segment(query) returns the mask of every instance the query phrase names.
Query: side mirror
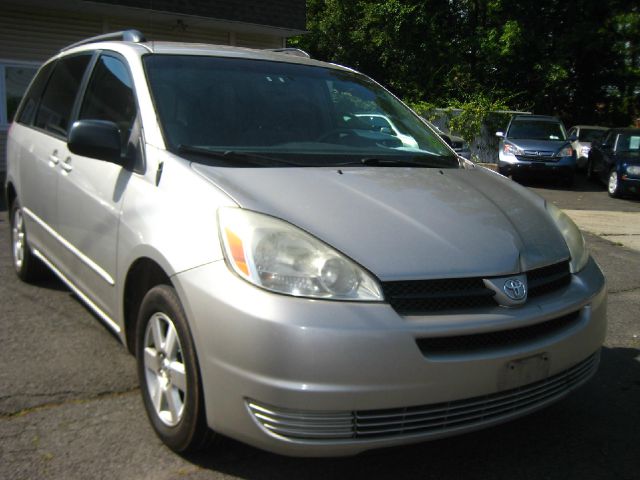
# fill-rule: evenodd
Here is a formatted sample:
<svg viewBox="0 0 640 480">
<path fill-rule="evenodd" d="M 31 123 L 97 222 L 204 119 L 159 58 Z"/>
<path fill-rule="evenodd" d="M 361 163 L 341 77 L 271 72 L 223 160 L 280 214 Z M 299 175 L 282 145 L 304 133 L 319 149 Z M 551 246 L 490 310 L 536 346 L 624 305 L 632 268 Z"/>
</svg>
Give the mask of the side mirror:
<svg viewBox="0 0 640 480">
<path fill-rule="evenodd" d="M 79 120 L 74 123 L 69 131 L 68 140 L 68 147 L 71 152 L 80 155 L 110 162 L 122 165 L 124 160 L 122 156 L 121 137 L 120 131 L 117 125 L 113 122 L 100 120 Z"/>
<path fill-rule="evenodd" d="M 495 135 L 500 138 L 504 138 L 504 132 L 500 131 L 497 131 Z"/>
</svg>

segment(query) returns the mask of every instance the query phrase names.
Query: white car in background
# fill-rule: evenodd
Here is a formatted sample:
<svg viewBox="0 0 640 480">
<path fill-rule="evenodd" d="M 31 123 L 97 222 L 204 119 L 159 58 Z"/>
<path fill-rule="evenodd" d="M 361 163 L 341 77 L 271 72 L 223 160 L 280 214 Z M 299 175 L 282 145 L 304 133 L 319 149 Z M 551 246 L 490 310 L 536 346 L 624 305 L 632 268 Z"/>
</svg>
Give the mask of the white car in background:
<svg viewBox="0 0 640 480">
<path fill-rule="evenodd" d="M 576 160 L 577 168 L 582 169 L 586 167 L 590 149 L 591 149 L 592 142 L 601 140 L 608 129 L 607 127 L 588 125 L 576 125 L 569 130 L 568 135 L 570 137 L 574 136 L 578 139 L 572 142 L 572 146 L 576 152 Z"/>
<path fill-rule="evenodd" d="M 381 114 L 371 114 L 367 113 L 365 114 L 355 114 L 359 119 L 366 122 L 372 129 L 395 136 L 402 142 L 403 146 L 411 148 L 418 148 L 418 143 L 412 136 L 401 133 L 393 121 L 386 116 Z"/>
</svg>

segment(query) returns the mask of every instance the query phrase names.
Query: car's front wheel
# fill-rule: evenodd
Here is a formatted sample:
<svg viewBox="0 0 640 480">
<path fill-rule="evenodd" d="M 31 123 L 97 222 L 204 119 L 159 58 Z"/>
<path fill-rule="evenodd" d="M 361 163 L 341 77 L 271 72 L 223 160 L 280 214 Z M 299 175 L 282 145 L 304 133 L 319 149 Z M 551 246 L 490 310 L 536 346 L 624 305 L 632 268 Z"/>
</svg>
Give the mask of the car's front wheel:
<svg viewBox="0 0 640 480">
<path fill-rule="evenodd" d="M 615 167 L 609 172 L 608 185 L 608 194 L 612 197 L 620 197 L 621 189 L 619 177 L 617 171 Z"/>
<path fill-rule="evenodd" d="M 19 278 L 26 282 L 32 282 L 40 279 L 46 275 L 47 271 L 46 267 L 33 253 L 28 243 L 27 233 L 24 215 L 23 211 L 18 200 L 16 198 L 11 205 L 10 215 L 11 237 L 12 257 L 15 270 Z"/>
<path fill-rule="evenodd" d="M 176 452 L 185 452 L 199 449 L 207 445 L 212 437 L 212 433 L 207 427 L 203 393 L 196 353 L 183 308 L 174 289 L 167 285 L 158 285 L 150 290 L 143 299 L 138 317 L 136 341 L 136 353 L 138 368 L 138 375 L 145 407 L 149 418 L 157 434 L 166 445 Z"/>
</svg>

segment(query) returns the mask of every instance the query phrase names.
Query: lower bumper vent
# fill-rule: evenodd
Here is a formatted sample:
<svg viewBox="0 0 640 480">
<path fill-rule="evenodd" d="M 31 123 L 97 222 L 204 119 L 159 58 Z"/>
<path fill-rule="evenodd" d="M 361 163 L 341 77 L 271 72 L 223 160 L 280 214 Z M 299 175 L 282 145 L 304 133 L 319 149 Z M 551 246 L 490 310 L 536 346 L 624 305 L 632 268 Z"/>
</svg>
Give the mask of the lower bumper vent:
<svg viewBox="0 0 640 480">
<path fill-rule="evenodd" d="M 451 402 L 419 406 L 379 410 L 369 410 L 345 412 L 317 412 L 281 409 L 248 401 L 248 407 L 255 420 L 267 431 L 285 438 L 309 441 L 332 441 L 380 439 L 417 435 L 428 437 L 499 422 L 503 418 L 515 417 L 558 399 L 590 378 L 597 369 L 599 358 L 597 352 L 580 363 L 560 373 L 541 381 L 518 388 L 488 395 Z"/>
</svg>

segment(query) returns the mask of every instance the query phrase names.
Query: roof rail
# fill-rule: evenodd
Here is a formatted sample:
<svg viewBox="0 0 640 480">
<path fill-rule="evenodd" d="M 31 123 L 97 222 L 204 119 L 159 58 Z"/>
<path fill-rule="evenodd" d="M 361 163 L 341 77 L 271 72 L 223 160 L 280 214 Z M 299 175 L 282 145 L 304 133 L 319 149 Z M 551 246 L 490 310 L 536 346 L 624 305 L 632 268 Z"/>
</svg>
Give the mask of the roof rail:
<svg viewBox="0 0 640 480">
<path fill-rule="evenodd" d="M 143 34 L 137 30 L 131 29 L 129 30 L 119 31 L 96 36 L 85 39 L 67 46 L 60 50 L 62 52 L 82 45 L 104 41 L 114 40 L 119 41 L 124 41 L 138 43 L 145 42 L 146 40 Z"/>
<path fill-rule="evenodd" d="M 296 48 L 276 48 L 274 49 L 266 49 L 273 52 L 274 52 L 287 54 L 305 58 L 311 58 L 310 54 L 306 52 L 303 50 Z"/>
</svg>

